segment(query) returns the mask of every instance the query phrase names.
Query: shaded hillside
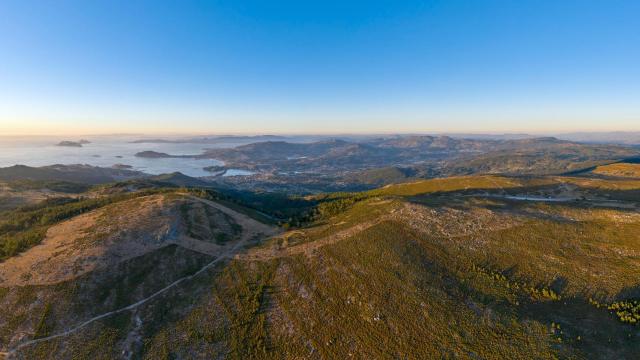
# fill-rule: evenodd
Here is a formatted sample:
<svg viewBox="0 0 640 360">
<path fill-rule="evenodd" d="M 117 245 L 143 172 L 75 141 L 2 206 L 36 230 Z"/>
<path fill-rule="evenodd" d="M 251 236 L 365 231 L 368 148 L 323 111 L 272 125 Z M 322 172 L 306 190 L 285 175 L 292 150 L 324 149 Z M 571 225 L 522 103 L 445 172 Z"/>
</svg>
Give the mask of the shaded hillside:
<svg viewBox="0 0 640 360">
<path fill-rule="evenodd" d="M 142 177 L 144 174 L 140 172 L 125 169 L 103 168 L 86 165 L 55 165 L 39 167 L 32 167 L 21 165 L 4 168 L 0 168 L 0 181 L 32 180 L 37 181 L 62 181 L 79 183 L 84 184 L 95 184 L 106 183 L 125 179 Z"/>
<path fill-rule="evenodd" d="M 192 177 L 183 174 L 179 172 L 173 172 L 175 173 L 165 174 L 149 177 L 148 180 L 162 184 L 170 184 L 175 186 L 188 187 L 204 187 L 211 186 L 211 184 L 205 181 Z"/>
<path fill-rule="evenodd" d="M 345 180 L 353 183 L 379 186 L 396 183 L 405 182 L 407 181 L 417 174 L 415 170 L 411 168 L 389 167 L 385 167 L 357 172 L 350 174 L 345 177 Z"/>
</svg>

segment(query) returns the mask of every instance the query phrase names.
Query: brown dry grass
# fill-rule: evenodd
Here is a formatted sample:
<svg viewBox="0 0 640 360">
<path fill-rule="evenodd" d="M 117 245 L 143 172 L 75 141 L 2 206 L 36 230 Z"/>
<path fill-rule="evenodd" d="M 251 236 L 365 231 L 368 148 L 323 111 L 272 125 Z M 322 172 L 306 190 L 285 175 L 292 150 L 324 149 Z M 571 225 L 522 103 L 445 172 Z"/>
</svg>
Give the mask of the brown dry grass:
<svg viewBox="0 0 640 360">
<path fill-rule="evenodd" d="M 600 175 L 620 177 L 636 178 L 640 178 L 640 164 L 621 163 L 599 166 L 592 172 Z"/>
</svg>

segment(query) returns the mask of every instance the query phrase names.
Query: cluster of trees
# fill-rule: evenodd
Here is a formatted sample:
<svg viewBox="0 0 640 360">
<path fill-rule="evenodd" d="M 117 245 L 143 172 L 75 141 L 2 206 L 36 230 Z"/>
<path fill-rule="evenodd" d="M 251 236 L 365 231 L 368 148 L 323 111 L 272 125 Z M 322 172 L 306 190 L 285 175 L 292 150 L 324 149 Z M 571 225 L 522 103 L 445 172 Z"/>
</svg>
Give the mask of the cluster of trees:
<svg viewBox="0 0 640 360">
<path fill-rule="evenodd" d="M 248 209 L 254 210 L 268 217 L 280 226 L 285 228 L 301 226 L 308 223 L 314 219 L 315 208 L 319 202 L 314 199 L 278 193 L 256 192 L 242 191 L 227 189 L 219 190 L 196 188 L 183 188 L 184 191 L 196 196 L 210 200 L 219 201 L 236 204 Z"/>
<path fill-rule="evenodd" d="M 334 199 L 330 199 L 327 201 L 320 202 L 316 207 L 316 217 L 322 218 L 322 219 L 331 217 L 339 214 L 349 209 L 356 203 L 363 199 L 361 196 L 354 195 L 350 196 L 347 196 Z"/>
<path fill-rule="evenodd" d="M 610 311 L 614 311 L 619 320 L 626 323 L 635 324 L 640 322 L 640 301 L 636 300 L 626 300 L 612 303 L 608 308 Z"/>
<path fill-rule="evenodd" d="M 640 323 L 640 300 L 625 300 L 614 302 L 608 305 L 601 303 L 591 298 L 589 300 L 590 304 L 591 304 L 598 308 L 605 308 L 617 316 L 620 321 L 624 323 L 632 324 L 636 324 Z"/>
<path fill-rule="evenodd" d="M 257 192 L 230 190 L 221 190 L 221 194 L 224 198 L 221 200 L 226 200 L 263 213 L 268 215 L 280 221 L 286 221 L 299 217 L 302 213 L 306 213 L 310 208 L 314 206 L 315 201 L 302 197 L 279 193 Z"/>
<path fill-rule="evenodd" d="M 506 287 L 516 291 L 520 290 L 535 300 L 546 300 L 557 301 L 561 300 L 561 296 L 553 290 L 544 286 L 540 287 L 531 286 L 525 282 L 512 281 L 500 272 L 486 269 L 478 265 L 472 264 L 471 269 L 476 272 L 484 275 L 498 282 L 503 283 Z"/>
<path fill-rule="evenodd" d="M 313 222 L 322 221 L 330 218 L 344 212 L 352 207 L 357 203 L 373 196 L 365 191 L 361 193 L 336 193 L 318 196 L 306 199 L 302 207 L 296 207 L 296 212 L 285 221 L 280 224 L 286 228 L 303 226 Z"/>
</svg>

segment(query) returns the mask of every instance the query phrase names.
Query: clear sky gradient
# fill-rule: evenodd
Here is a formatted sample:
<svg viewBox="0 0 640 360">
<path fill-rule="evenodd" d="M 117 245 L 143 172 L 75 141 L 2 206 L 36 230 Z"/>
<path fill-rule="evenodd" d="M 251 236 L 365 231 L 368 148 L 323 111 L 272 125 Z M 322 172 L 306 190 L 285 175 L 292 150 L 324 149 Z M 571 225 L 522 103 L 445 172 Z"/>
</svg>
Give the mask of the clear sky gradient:
<svg viewBox="0 0 640 360">
<path fill-rule="evenodd" d="M 107 132 L 290 133 L 469 132 L 522 132 L 640 130 L 640 2 L 611 0 L 399 1 L 314 1 L 85 1 L 54 1 L 0 0 L 0 134 L 103 133 Z"/>
</svg>

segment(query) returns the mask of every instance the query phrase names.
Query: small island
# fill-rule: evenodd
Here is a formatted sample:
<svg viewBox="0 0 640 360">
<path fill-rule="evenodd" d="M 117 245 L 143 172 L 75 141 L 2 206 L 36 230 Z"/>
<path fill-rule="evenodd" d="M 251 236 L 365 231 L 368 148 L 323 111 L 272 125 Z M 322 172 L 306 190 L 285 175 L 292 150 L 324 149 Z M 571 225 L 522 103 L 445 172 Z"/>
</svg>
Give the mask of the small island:
<svg viewBox="0 0 640 360">
<path fill-rule="evenodd" d="M 216 173 L 225 172 L 227 167 L 223 166 L 214 165 L 212 166 L 203 167 L 203 170 L 212 173 Z"/>
<path fill-rule="evenodd" d="M 83 146 L 82 143 L 73 141 L 62 141 L 58 143 L 57 146 L 70 147 L 81 147 Z"/>
<path fill-rule="evenodd" d="M 62 141 L 57 144 L 57 146 L 74 147 L 82 147 L 83 145 L 90 144 L 91 142 L 85 139 L 82 139 L 78 141 Z"/>
<path fill-rule="evenodd" d="M 176 157 L 169 154 L 160 152 L 152 151 L 143 151 L 135 154 L 136 157 L 147 158 L 169 158 Z"/>
</svg>

